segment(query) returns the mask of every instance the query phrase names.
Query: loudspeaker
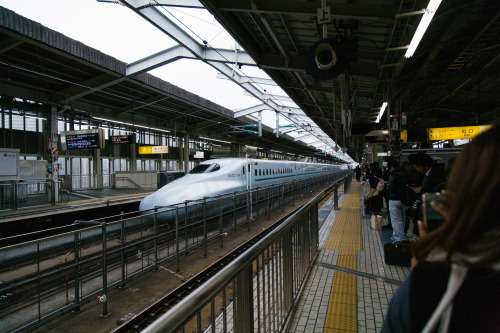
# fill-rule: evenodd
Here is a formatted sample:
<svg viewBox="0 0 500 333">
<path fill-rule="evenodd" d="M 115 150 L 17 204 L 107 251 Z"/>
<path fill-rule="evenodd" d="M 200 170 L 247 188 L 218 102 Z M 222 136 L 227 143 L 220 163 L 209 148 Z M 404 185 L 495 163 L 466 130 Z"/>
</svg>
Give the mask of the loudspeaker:
<svg viewBox="0 0 500 333">
<path fill-rule="evenodd" d="M 341 74 L 344 68 L 345 63 L 344 54 L 341 43 L 335 39 L 331 38 L 324 38 L 313 44 L 306 54 L 305 67 L 306 72 L 315 79 L 320 80 L 326 80 L 334 78 Z"/>
</svg>

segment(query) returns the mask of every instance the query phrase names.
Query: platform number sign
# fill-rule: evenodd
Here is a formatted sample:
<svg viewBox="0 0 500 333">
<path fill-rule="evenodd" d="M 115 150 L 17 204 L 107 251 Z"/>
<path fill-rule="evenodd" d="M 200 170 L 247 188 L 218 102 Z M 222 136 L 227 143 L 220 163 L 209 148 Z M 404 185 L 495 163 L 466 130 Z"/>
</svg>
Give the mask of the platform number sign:
<svg viewBox="0 0 500 333">
<path fill-rule="evenodd" d="M 320 24 L 326 24 L 330 22 L 331 21 L 330 8 L 331 7 L 321 7 L 323 8 L 318 8 L 317 13 L 317 23 Z"/>
</svg>

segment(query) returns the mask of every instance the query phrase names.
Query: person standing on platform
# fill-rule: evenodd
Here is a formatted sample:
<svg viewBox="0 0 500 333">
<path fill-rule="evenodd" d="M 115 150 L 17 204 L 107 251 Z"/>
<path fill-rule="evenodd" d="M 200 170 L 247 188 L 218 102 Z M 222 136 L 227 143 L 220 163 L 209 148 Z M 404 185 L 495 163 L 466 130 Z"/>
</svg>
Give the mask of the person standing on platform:
<svg viewBox="0 0 500 333">
<path fill-rule="evenodd" d="M 384 197 L 384 198 L 387 209 L 387 215 L 388 223 L 386 227 L 386 228 L 391 229 L 392 229 L 391 215 L 391 212 L 389 208 L 389 193 L 387 189 L 387 186 L 391 172 L 389 166 L 389 162 L 394 159 L 389 156 L 385 156 L 384 155 L 382 165 L 383 163 L 383 178 L 385 182 L 385 186 L 383 192 L 379 194 Z"/>
<path fill-rule="evenodd" d="M 417 194 L 421 194 L 429 192 L 437 185 L 445 181 L 444 164 L 440 163 L 439 164 L 435 164 L 431 157 L 424 153 L 417 153 L 414 160 L 414 165 L 418 172 L 424 175 L 421 186 L 415 187 L 413 189 Z"/>
<path fill-rule="evenodd" d="M 376 189 L 378 184 L 381 179 L 383 180 L 382 174 L 379 168 L 379 165 L 376 161 L 370 164 L 370 174 L 368 180 L 372 189 Z M 383 197 L 379 194 L 368 199 L 367 208 L 371 211 L 373 215 L 381 215 L 381 211 L 383 206 Z"/>
<path fill-rule="evenodd" d="M 360 181 L 361 175 L 361 169 L 359 164 L 358 164 L 355 169 L 355 177 L 358 182 Z"/>
<path fill-rule="evenodd" d="M 387 189 L 389 203 L 388 207 L 391 217 L 393 233 L 392 239 L 394 243 L 408 241 L 408 239 L 404 231 L 406 218 L 406 211 L 408 207 L 402 202 L 406 189 L 408 185 L 408 177 L 405 176 L 404 171 L 396 160 L 392 159 L 388 162 L 388 169 L 390 172 Z"/>
<path fill-rule="evenodd" d="M 425 224 L 419 220 L 421 236 L 414 245 L 413 269 L 403 284 L 398 288 L 391 301 L 381 332 L 476 332 L 487 333 L 500 331 L 500 223 L 497 207 L 499 203 L 500 175 L 500 122 L 493 127 L 475 138 L 460 153 L 454 165 L 443 193 L 446 197 L 446 206 L 433 201 L 430 206 L 444 216 L 444 223 L 432 232 L 427 233 Z"/>
<path fill-rule="evenodd" d="M 415 193 L 418 194 L 418 198 L 415 203 L 412 207 L 412 211 L 409 215 L 415 220 L 422 219 L 422 209 L 421 205 L 422 201 L 422 194 L 431 192 L 435 187 L 446 180 L 443 163 L 435 163 L 430 156 L 424 153 L 417 153 L 414 159 L 414 164 L 416 169 L 423 177 L 421 185 L 412 188 Z"/>
</svg>

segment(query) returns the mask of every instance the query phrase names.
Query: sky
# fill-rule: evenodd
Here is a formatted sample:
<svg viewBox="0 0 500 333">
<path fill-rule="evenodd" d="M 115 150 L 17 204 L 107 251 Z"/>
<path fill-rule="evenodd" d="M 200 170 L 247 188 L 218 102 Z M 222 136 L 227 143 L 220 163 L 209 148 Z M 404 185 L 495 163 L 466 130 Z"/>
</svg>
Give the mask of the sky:
<svg viewBox="0 0 500 333">
<path fill-rule="evenodd" d="M 119 4 L 98 2 L 97 0 L 0 0 L 0 5 L 41 24 L 124 62 L 129 63 L 142 59 L 148 56 L 176 45 L 176 42 L 128 8 Z M 217 78 L 217 70 L 198 60 L 182 59 L 152 70 L 148 73 L 234 111 L 261 104 L 258 99 L 244 94 L 244 89 L 231 81 Z M 172 20 L 176 22 L 198 42 L 207 41 L 209 46 L 216 48 L 234 49 L 236 44 L 233 38 L 222 28 L 211 14 L 204 9 L 191 9 L 174 7 L 158 8 Z M 243 66 L 239 74 L 254 77 L 269 78 L 262 70 L 251 66 Z M 275 112 L 263 112 L 263 123 L 275 129 L 276 123 Z M 287 96 L 278 86 L 261 85 L 260 89 L 274 95 Z M 296 107 L 295 103 L 285 102 L 278 102 L 282 105 Z M 284 119 L 280 119 L 280 126 L 290 123 Z M 304 140 L 305 143 L 317 140 L 312 138 Z M 293 137 L 298 134 L 287 133 Z"/>
</svg>

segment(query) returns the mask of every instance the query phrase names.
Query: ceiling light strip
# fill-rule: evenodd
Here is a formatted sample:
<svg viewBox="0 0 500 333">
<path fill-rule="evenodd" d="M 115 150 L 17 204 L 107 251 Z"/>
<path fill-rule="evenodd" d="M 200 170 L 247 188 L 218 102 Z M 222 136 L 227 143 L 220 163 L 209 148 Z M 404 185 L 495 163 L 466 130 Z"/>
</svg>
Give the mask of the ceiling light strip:
<svg viewBox="0 0 500 333">
<path fill-rule="evenodd" d="M 420 22 L 410 44 L 405 54 L 406 59 L 407 58 L 411 57 L 414 53 L 425 33 L 430 23 L 442 0 L 430 0 L 430 1 Z"/>
</svg>

